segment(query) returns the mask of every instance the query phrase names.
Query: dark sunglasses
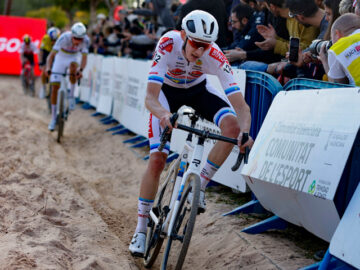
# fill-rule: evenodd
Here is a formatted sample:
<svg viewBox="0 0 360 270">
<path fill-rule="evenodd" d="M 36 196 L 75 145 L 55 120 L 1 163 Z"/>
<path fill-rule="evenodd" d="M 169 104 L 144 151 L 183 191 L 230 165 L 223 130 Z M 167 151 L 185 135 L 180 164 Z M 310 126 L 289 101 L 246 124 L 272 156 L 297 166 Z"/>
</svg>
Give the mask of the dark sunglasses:
<svg viewBox="0 0 360 270">
<path fill-rule="evenodd" d="M 73 37 L 74 40 L 81 41 L 84 39 L 82 38 Z"/>
<path fill-rule="evenodd" d="M 198 49 L 202 47 L 202 49 L 203 47 L 205 51 L 206 50 L 210 48 L 212 44 L 210 43 L 200 42 L 193 40 L 189 38 L 188 37 L 188 41 L 191 46 L 196 49 Z"/>
</svg>

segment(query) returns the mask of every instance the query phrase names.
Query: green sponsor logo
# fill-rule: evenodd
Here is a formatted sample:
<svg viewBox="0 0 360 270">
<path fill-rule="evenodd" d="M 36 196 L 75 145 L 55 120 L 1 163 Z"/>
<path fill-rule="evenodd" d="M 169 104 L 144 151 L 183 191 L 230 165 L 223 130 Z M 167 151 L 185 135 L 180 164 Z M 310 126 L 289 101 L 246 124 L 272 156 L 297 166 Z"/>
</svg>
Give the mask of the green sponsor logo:
<svg viewBox="0 0 360 270">
<path fill-rule="evenodd" d="M 308 193 L 313 194 L 314 194 L 316 186 L 316 180 L 314 180 L 311 184 L 308 189 Z"/>
</svg>

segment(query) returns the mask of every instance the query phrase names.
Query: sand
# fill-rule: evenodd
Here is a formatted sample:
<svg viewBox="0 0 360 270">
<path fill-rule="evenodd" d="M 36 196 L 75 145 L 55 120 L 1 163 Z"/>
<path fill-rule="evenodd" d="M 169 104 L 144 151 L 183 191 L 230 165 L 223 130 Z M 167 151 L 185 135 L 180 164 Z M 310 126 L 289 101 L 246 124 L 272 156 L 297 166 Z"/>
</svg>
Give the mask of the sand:
<svg viewBox="0 0 360 270">
<path fill-rule="evenodd" d="M 143 269 L 142 260 L 133 258 L 128 252 L 128 245 L 136 223 L 138 189 L 141 176 L 147 164 L 124 144 L 123 140 L 130 136 L 121 135 L 113 136 L 104 130 L 109 127 L 99 123 L 100 118 L 90 116 L 94 111 L 84 110 L 79 107 L 71 114 L 65 128 L 65 136 L 61 144 L 56 143 L 56 133 L 50 133 L 47 129 L 49 116 L 44 100 L 23 95 L 19 77 L 4 76 L 0 78 L 0 269 Z M 288 239 L 271 234 L 249 235 L 242 233 L 241 229 L 253 223 L 255 219 L 249 219 L 244 216 L 233 216 L 225 217 L 221 215 L 235 206 L 217 202 L 219 195 L 209 197 L 207 212 L 198 217 L 189 251 L 183 269 L 296 269 L 313 263 L 312 259 L 306 258 L 305 252 Z M 160 257 L 153 268 L 159 269 Z"/>
</svg>

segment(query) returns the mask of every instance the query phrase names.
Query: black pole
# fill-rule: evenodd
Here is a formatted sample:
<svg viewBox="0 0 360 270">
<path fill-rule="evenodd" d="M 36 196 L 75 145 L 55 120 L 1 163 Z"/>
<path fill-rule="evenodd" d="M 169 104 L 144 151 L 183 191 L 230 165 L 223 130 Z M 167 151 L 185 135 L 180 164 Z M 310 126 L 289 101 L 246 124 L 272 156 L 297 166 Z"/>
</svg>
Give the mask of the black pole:
<svg viewBox="0 0 360 270">
<path fill-rule="evenodd" d="M 4 15 L 10 15 L 11 10 L 12 0 L 5 0 L 4 11 Z"/>
</svg>

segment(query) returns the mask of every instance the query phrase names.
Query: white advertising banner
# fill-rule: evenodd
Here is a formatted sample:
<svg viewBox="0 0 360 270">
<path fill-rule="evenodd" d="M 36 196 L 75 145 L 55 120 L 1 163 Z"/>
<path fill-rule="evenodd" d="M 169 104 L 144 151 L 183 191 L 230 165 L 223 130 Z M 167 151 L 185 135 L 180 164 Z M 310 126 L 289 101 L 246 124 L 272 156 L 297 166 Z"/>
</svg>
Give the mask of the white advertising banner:
<svg viewBox="0 0 360 270">
<path fill-rule="evenodd" d="M 87 65 L 86 65 L 84 70 L 83 71 L 83 78 L 81 79 L 81 83 L 79 89 L 79 96 L 81 101 L 85 102 L 89 102 L 90 100 L 91 91 L 92 79 L 92 75 L 95 56 L 93 54 L 89 54 L 87 57 Z"/>
<path fill-rule="evenodd" d="M 99 96 L 101 81 L 101 72 L 103 56 L 101 55 L 95 55 L 94 63 L 92 67 L 93 67 L 92 74 L 92 83 L 90 99 L 90 105 L 94 106 L 92 107 L 97 107 Z"/>
<path fill-rule="evenodd" d="M 333 200 L 338 185 L 360 124 L 360 97 L 357 89 L 353 88 L 334 89 L 280 92 L 275 98 L 269 110 L 250 154 L 249 163 L 243 167 L 242 173 L 246 178 L 249 186 L 264 207 L 282 218 L 298 225 L 303 226 L 316 235 L 329 241 L 339 221 L 338 215 Z M 312 201 L 309 205 L 310 197 Z"/>
<path fill-rule="evenodd" d="M 148 74 L 151 65 L 151 61 L 141 61 L 132 59 L 128 59 L 127 62 L 127 86 L 125 89 L 125 100 L 123 112 L 121 115 L 121 119 L 120 123 L 133 132 L 143 136 L 147 136 L 148 131 L 148 127 L 149 113 L 145 107 L 144 100 L 145 100 L 147 81 Z"/>
<path fill-rule="evenodd" d="M 113 106 L 112 117 L 121 123 L 121 119 L 122 113 L 124 109 L 125 99 L 125 95 L 127 87 L 128 75 L 128 68 L 127 64 L 128 60 L 127 58 L 115 58 L 114 66 L 113 89 L 112 93 L 113 99 Z"/>
<path fill-rule="evenodd" d="M 102 59 L 101 77 L 101 81 L 100 85 L 99 98 L 97 106 L 97 112 L 99 112 L 106 115 L 111 115 L 112 111 L 113 97 L 112 93 L 114 86 L 114 68 L 115 64 L 114 63 L 116 58 L 114 57 L 106 57 Z"/>
<path fill-rule="evenodd" d="M 340 259 L 353 266 L 357 269 L 360 269 L 360 250 L 359 246 L 360 240 L 360 183 L 353 195 L 351 200 L 338 226 L 330 243 L 330 253 Z"/>
</svg>

